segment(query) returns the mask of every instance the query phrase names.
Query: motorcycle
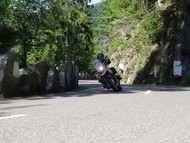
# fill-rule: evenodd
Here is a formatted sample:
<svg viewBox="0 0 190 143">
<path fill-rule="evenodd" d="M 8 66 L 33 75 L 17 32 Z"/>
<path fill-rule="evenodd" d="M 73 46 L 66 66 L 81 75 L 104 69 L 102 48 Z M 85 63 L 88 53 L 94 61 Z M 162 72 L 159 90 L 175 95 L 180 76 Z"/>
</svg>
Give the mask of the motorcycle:
<svg viewBox="0 0 190 143">
<path fill-rule="evenodd" d="M 121 78 L 118 78 L 118 74 L 113 73 L 113 71 L 111 70 L 112 69 L 106 66 L 110 64 L 110 62 L 108 59 L 106 64 L 106 61 L 103 65 L 103 63 L 99 61 L 96 62 L 94 66 L 99 75 L 99 77 L 102 81 L 104 84 L 105 88 L 109 89 L 112 88 L 113 90 L 113 91 L 117 92 L 122 90 L 122 88 L 120 84 L 120 82 Z"/>
</svg>

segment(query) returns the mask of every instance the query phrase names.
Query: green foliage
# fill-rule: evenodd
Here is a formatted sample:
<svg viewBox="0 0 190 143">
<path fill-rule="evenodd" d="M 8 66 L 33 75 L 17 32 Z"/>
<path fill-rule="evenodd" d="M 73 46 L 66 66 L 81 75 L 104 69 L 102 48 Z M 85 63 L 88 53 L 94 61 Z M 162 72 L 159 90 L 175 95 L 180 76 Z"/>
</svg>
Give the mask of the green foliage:
<svg viewBox="0 0 190 143">
<path fill-rule="evenodd" d="M 90 60 L 89 59 L 93 50 L 93 45 L 91 41 L 92 35 L 91 24 L 90 19 L 87 13 L 85 12 L 89 10 L 87 10 L 87 7 L 84 1 L 79 3 L 73 3 L 72 1 L 68 0 L 65 1 L 59 0 L 51 4 L 47 20 L 45 22 L 48 28 L 48 30 L 46 30 L 47 36 L 48 34 L 48 39 L 50 39 L 51 43 L 49 43 L 51 47 L 55 47 L 54 53 L 53 51 L 54 57 L 55 65 L 59 66 L 64 63 L 65 59 L 65 55 L 67 54 L 68 58 L 75 61 L 78 66 L 83 65 L 83 68 L 88 68 L 89 63 L 85 62 Z M 80 54 L 84 51 L 85 54 L 82 55 Z M 81 9 L 81 4 L 82 3 L 83 7 Z"/>
<path fill-rule="evenodd" d="M 119 39 L 117 39 L 112 42 L 111 43 L 112 50 L 113 52 L 117 51 L 118 48 L 121 44 L 121 40 Z"/>
<path fill-rule="evenodd" d="M 159 40 L 162 25 L 160 24 L 162 23 L 158 22 L 158 16 L 156 14 L 158 13 L 154 12 L 152 12 L 144 14 L 143 19 L 139 22 L 138 26 L 139 24 L 139 34 L 140 34 L 144 35 L 142 36 L 148 39 L 146 40 L 150 40 L 153 43 L 155 43 L 159 41 L 160 39 Z"/>
<path fill-rule="evenodd" d="M 2 35 L 0 39 L 0 54 L 3 54 L 11 49 L 12 46 L 14 46 L 17 34 L 14 30 L 13 28 L 5 26 L 0 26 L 0 34 Z"/>
<path fill-rule="evenodd" d="M 52 1 L 48 0 L 39 1 L 33 0 L 26 1 L 10 0 L 2 0 L 0 4 L 0 34 L 4 36 L 0 40 L 0 52 L 5 53 L 11 49 L 15 49 L 19 51 L 20 56 L 20 68 L 25 67 L 30 67 L 38 61 L 45 60 L 50 63 L 56 66 L 61 66 L 65 61 L 66 53 L 69 59 L 76 61 L 79 66 L 82 64 L 83 68 L 88 68 L 90 63 L 90 59 L 93 53 L 92 32 L 91 25 L 91 21 L 90 17 L 88 13 L 90 6 L 89 8 L 87 4 L 87 0 L 56 0 Z M 82 51 L 85 54 L 81 54 Z"/>
<path fill-rule="evenodd" d="M 126 79 L 123 80 L 127 80 L 128 77 L 132 75 L 135 77 L 135 73 L 145 66 L 149 66 L 146 70 L 138 73 L 138 82 L 148 82 L 152 79 L 149 78 L 149 73 L 153 66 L 160 60 L 160 56 L 154 60 L 147 63 L 147 59 L 151 57 L 150 56 L 152 51 L 151 46 L 157 43 L 161 40 L 161 33 L 165 16 L 169 13 L 167 9 L 155 9 L 156 0 L 148 0 L 150 1 L 142 0 L 104 0 L 102 3 L 96 6 L 96 9 L 100 11 L 98 15 L 95 15 L 96 20 L 94 25 L 96 26 L 94 34 L 95 36 L 96 51 L 103 51 L 107 55 L 111 55 L 117 51 L 121 51 L 120 57 L 116 58 L 114 62 L 120 62 L 121 57 L 126 57 L 130 59 L 129 63 L 126 63 L 128 68 L 126 72 L 122 74 Z M 168 70 L 167 68 L 161 73 L 167 76 L 170 71 L 171 67 L 167 64 Z M 140 79 L 145 79 L 144 77 L 148 78 L 145 81 Z"/>
<path fill-rule="evenodd" d="M 123 16 L 125 14 L 126 14 L 127 11 L 129 7 L 131 2 L 128 0 L 113 0 L 111 1 L 109 7 L 110 5 L 110 9 L 113 14 L 113 15 L 115 18 Z"/>
<path fill-rule="evenodd" d="M 0 4 L 0 36 L 1 34 L 0 43 L 0 54 L 3 54 L 11 49 L 11 47 L 15 45 L 16 40 L 17 36 L 17 32 L 15 30 L 13 25 L 11 25 L 12 18 L 11 13 L 11 12 L 8 8 L 11 3 L 11 1 L 9 0 L 2 0 Z"/>
<path fill-rule="evenodd" d="M 108 35 L 106 36 L 111 37 L 109 44 L 110 45 L 105 45 L 100 48 L 105 48 L 105 49 L 111 46 L 112 48 L 112 54 L 118 48 L 122 45 L 122 47 L 129 47 L 133 48 L 137 51 L 142 54 L 148 54 L 151 44 L 158 42 L 160 39 L 160 34 L 162 26 L 162 21 L 161 16 L 159 11 L 151 10 L 152 9 L 147 7 L 149 6 L 147 5 L 152 6 L 155 1 L 150 1 L 149 3 L 145 3 L 145 1 L 140 0 L 136 0 L 131 2 L 130 0 L 110 0 L 112 1 L 104 0 L 99 7 L 100 11 L 101 9 L 101 14 L 100 13 L 99 15 L 97 23 L 96 31 L 100 32 L 99 33 L 95 35 L 97 40 L 101 36 Z M 118 33 L 118 29 L 119 29 L 126 25 L 128 23 L 134 31 L 130 34 L 126 33 L 126 36 L 129 39 L 125 42 L 124 39 L 120 38 L 120 33 Z M 103 50 L 106 51 L 110 51 L 108 50 Z"/>
</svg>

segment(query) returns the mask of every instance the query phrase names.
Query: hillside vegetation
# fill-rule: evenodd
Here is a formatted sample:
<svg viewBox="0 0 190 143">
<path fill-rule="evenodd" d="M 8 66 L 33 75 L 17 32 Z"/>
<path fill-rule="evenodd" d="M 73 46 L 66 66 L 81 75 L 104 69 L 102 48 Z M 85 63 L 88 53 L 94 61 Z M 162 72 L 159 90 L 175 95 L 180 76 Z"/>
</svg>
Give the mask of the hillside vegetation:
<svg viewBox="0 0 190 143">
<path fill-rule="evenodd" d="M 176 56 L 175 46 L 176 34 L 175 30 L 180 27 L 175 27 L 176 23 L 176 19 L 181 11 L 181 1 L 171 1 L 149 0 L 150 1 L 142 0 L 104 0 L 101 4 L 95 5 L 94 9 L 97 13 L 94 14 L 95 19 L 94 22 L 94 30 L 95 38 L 96 52 L 103 52 L 111 58 L 112 64 L 119 71 L 123 78 L 123 82 L 131 84 L 133 83 L 154 84 L 179 84 L 181 81 L 181 77 L 177 77 L 173 75 L 173 62 Z M 172 35 L 174 41 L 172 41 Z"/>
</svg>

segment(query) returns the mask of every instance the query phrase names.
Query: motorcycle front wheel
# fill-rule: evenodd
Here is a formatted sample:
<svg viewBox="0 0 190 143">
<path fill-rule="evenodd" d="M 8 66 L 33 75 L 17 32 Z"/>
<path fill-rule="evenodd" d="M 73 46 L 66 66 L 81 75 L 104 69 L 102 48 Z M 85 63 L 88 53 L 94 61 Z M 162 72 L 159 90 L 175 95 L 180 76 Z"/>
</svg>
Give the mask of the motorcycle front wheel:
<svg viewBox="0 0 190 143">
<path fill-rule="evenodd" d="M 122 90 L 121 86 L 117 86 L 108 78 L 106 81 L 108 84 L 113 90 L 113 91 L 117 92 Z"/>
</svg>

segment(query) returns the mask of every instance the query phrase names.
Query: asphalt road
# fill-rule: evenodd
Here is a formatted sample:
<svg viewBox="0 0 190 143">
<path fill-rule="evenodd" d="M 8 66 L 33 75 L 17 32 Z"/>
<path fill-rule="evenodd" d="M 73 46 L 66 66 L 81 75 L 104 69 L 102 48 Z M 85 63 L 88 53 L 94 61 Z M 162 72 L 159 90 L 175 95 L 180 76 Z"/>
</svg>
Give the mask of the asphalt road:
<svg viewBox="0 0 190 143">
<path fill-rule="evenodd" d="M 100 84 L 95 81 L 80 81 L 79 88 L 71 92 L 67 92 L 42 96 L 26 98 L 0 99 L 0 143 L 190 143 L 190 88 L 154 86 L 123 85 L 123 90 L 117 93 L 103 89 Z"/>
</svg>

